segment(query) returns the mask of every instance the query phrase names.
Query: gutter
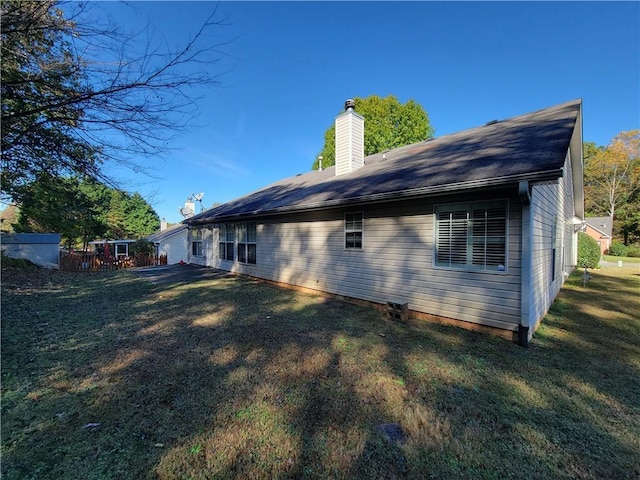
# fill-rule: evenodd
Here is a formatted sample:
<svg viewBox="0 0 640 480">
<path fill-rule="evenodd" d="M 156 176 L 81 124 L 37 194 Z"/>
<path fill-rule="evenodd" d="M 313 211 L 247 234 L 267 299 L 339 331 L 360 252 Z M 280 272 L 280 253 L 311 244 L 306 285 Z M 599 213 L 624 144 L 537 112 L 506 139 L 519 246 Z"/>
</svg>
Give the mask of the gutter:
<svg viewBox="0 0 640 480">
<path fill-rule="evenodd" d="M 247 217 L 274 215 L 320 210 L 347 205 L 412 199 L 418 197 L 433 196 L 438 194 L 456 192 L 463 190 L 486 188 L 509 185 L 515 183 L 543 182 L 557 179 L 563 176 L 563 168 L 558 168 L 533 174 L 508 176 L 467 182 L 463 182 L 437 186 L 422 187 L 408 190 L 387 192 L 332 200 L 324 200 L 297 206 L 285 206 L 264 210 L 256 210 L 210 217 L 196 218 L 200 215 L 182 221 L 186 224 L 199 225 L 241 219 Z"/>
<path fill-rule="evenodd" d="M 522 204 L 521 247 L 521 308 L 520 323 L 518 331 L 518 344 L 523 347 L 528 348 L 529 344 L 530 316 L 530 304 L 532 272 L 532 246 L 533 236 L 531 216 L 531 193 L 530 186 L 528 181 L 520 181 L 518 187 L 518 193 Z"/>
</svg>

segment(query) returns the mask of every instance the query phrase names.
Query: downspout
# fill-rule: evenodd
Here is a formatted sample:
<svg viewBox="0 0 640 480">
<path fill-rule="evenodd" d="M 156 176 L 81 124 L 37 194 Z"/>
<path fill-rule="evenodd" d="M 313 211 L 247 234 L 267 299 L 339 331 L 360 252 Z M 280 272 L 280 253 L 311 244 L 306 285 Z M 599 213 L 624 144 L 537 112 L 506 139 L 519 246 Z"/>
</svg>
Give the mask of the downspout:
<svg viewBox="0 0 640 480">
<path fill-rule="evenodd" d="M 192 229 L 191 225 L 189 224 L 187 228 L 187 264 L 191 264 L 191 255 L 192 249 L 191 245 Z"/>
<path fill-rule="evenodd" d="M 533 236 L 532 232 L 531 209 L 531 195 L 529 181 L 519 181 L 518 192 L 522 207 L 522 230 L 521 237 L 522 241 L 521 250 L 521 315 L 518 333 L 518 345 L 529 348 L 530 310 L 531 282 L 532 254 L 532 240 Z"/>
</svg>

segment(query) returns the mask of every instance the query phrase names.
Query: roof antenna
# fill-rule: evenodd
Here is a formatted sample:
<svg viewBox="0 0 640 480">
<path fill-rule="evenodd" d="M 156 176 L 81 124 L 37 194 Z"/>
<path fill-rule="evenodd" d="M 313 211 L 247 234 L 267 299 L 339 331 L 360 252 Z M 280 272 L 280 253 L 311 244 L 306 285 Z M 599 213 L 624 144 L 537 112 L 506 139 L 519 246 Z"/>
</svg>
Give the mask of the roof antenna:
<svg viewBox="0 0 640 480">
<path fill-rule="evenodd" d="M 200 204 L 200 210 L 201 214 L 205 210 L 203 205 L 202 203 L 202 199 L 204 196 L 204 192 L 201 192 L 197 194 L 193 194 L 192 192 L 192 196 L 194 200 L 199 202 Z"/>
</svg>

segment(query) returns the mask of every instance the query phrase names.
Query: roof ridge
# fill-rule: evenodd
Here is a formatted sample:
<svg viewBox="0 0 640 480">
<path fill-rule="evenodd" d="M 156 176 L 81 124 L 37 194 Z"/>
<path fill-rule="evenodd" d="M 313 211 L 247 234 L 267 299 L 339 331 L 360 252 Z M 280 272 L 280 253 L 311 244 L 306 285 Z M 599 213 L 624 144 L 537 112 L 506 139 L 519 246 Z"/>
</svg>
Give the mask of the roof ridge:
<svg viewBox="0 0 640 480">
<path fill-rule="evenodd" d="M 322 208 L 339 200 L 347 202 L 356 199 L 362 201 L 395 195 L 401 197 L 401 192 L 418 191 L 426 193 L 440 191 L 448 185 L 472 185 L 476 188 L 494 186 L 498 177 L 505 184 L 515 178 L 535 181 L 556 179 L 564 174 L 562 170 L 571 139 L 580 120 L 583 100 L 577 99 L 531 112 L 510 117 L 492 124 L 473 127 L 427 141 L 418 142 L 364 157 L 366 165 L 347 175 L 334 176 L 334 166 L 326 168 L 322 172 L 312 171 L 280 180 L 188 219 L 185 223 L 208 223 L 219 219 L 261 214 L 271 211 L 293 211 L 308 208 Z M 388 159 L 382 160 L 384 154 Z"/>
<path fill-rule="evenodd" d="M 414 143 L 405 145 L 389 150 L 370 155 L 365 158 L 365 162 L 367 158 L 383 154 L 386 154 L 400 150 L 400 149 L 412 147 L 423 143 L 439 141 L 453 136 L 466 134 L 477 129 L 483 129 L 487 127 L 491 127 L 525 117 L 530 117 L 557 109 L 559 110 L 570 106 L 583 104 L 581 97 L 573 100 L 568 101 L 552 106 L 544 108 L 531 112 L 514 115 L 500 120 L 493 120 L 482 125 L 478 125 L 454 132 L 449 133 L 438 137 L 433 137 Z"/>
</svg>

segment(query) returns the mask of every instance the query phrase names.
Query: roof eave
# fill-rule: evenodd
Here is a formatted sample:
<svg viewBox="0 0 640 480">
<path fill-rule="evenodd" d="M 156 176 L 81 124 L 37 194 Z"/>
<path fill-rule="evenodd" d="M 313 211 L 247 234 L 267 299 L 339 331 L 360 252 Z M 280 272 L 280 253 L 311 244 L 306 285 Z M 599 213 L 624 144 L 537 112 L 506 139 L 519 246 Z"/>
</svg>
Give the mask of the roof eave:
<svg viewBox="0 0 640 480">
<path fill-rule="evenodd" d="M 521 181 L 540 182 L 555 181 L 563 175 L 563 169 L 559 168 L 535 173 L 500 177 L 441 185 L 424 187 L 400 191 L 395 191 L 342 199 L 338 199 L 300 205 L 280 207 L 276 209 L 247 211 L 228 215 L 223 215 L 192 220 L 188 219 L 183 222 L 192 225 L 199 225 L 266 216 L 321 210 L 355 204 L 370 203 L 376 203 L 410 199 L 420 197 L 427 197 L 466 190 L 473 190 L 517 184 Z"/>
</svg>

